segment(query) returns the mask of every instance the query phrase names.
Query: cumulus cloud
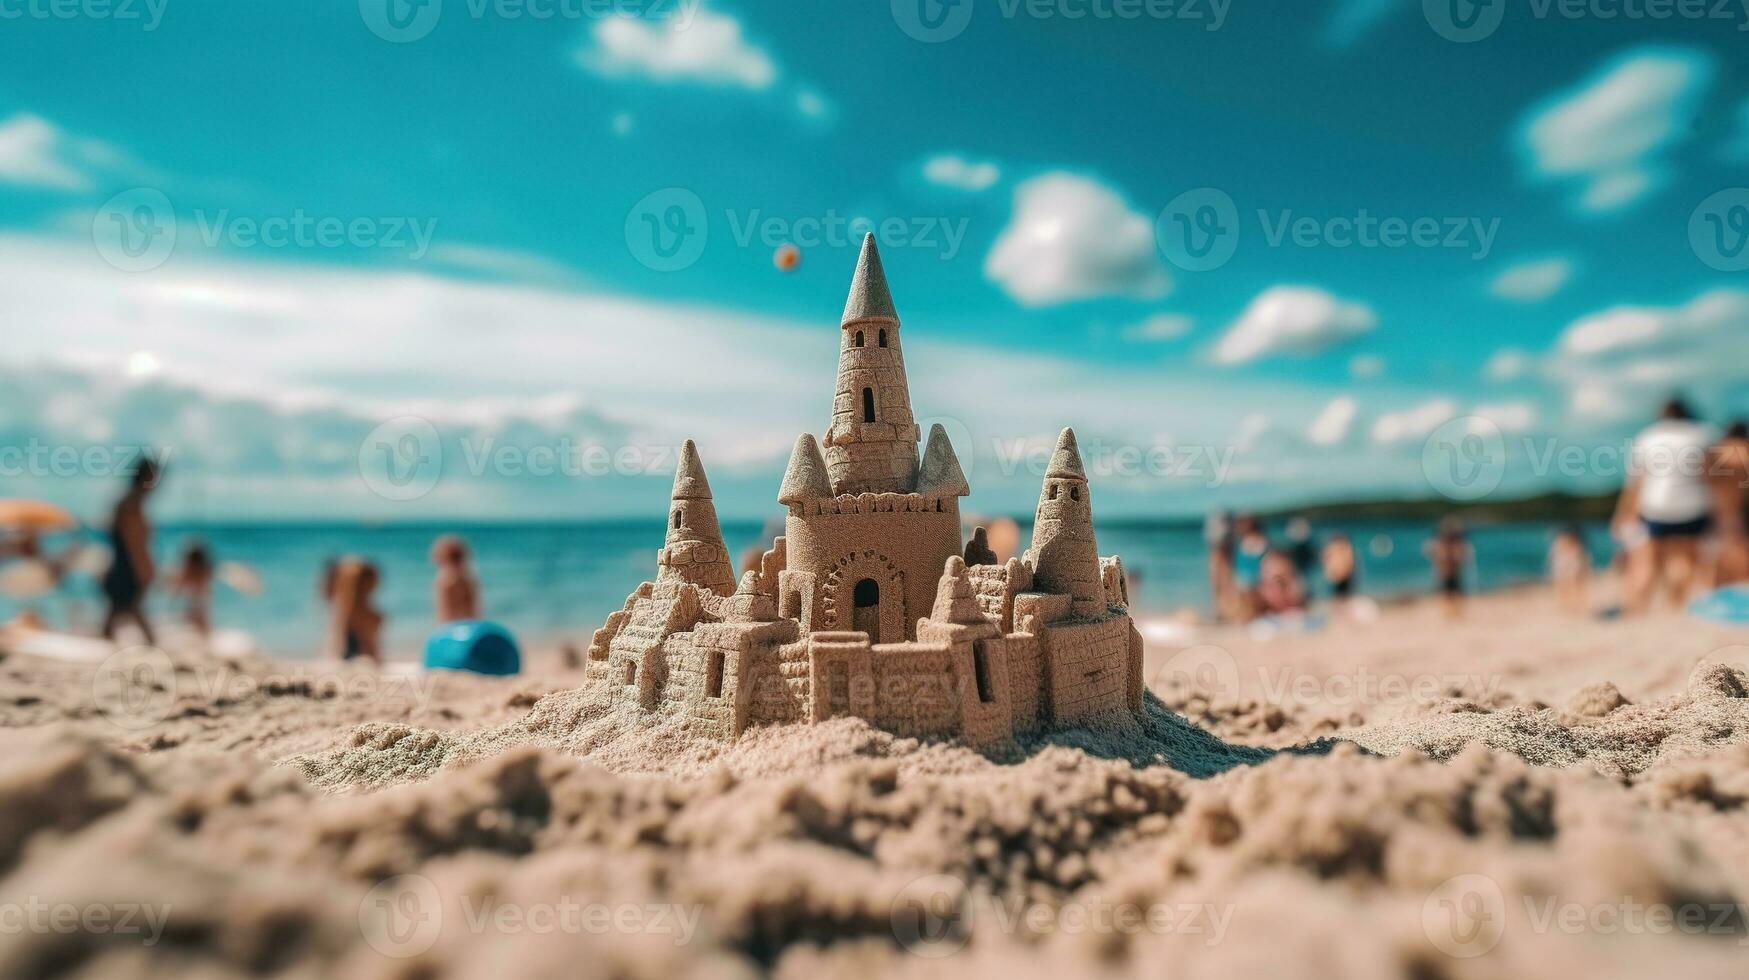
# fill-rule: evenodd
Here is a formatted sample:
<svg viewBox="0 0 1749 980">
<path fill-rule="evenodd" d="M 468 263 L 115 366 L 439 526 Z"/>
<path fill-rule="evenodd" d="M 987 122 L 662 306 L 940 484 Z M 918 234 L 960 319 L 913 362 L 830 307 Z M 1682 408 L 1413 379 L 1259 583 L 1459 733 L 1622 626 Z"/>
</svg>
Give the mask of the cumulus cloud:
<svg viewBox="0 0 1749 980">
<path fill-rule="evenodd" d="M 0 183 L 49 188 L 64 191 L 84 191 L 93 185 L 91 170 L 95 165 L 114 160 L 118 155 L 113 149 L 98 141 L 74 138 L 46 119 L 29 113 L 18 113 L 0 122 Z"/>
<path fill-rule="evenodd" d="M 1334 446 L 1346 441 L 1358 414 L 1358 405 L 1353 397 L 1341 396 L 1328 402 L 1308 428 L 1307 437 L 1312 444 L 1319 446 Z"/>
<path fill-rule="evenodd" d="M 748 41 L 738 20 L 725 14 L 699 9 L 689 18 L 678 16 L 662 19 L 647 19 L 623 14 L 603 18 L 594 24 L 589 44 L 577 52 L 577 62 L 587 69 L 607 77 L 639 77 L 660 82 L 684 82 L 732 86 L 758 90 L 768 88 L 779 75 L 775 61 L 764 49 Z"/>
<path fill-rule="evenodd" d="M 1147 341 L 1170 341 L 1180 339 L 1188 335 L 1194 327 L 1194 319 L 1186 315 L 1162 312 L 1153 314 L 1138 322 L 1124 329 L 1123 334 L 1127 339 Z"/>
<path fill-rule="evenodd" d="M 1468 414 L 1477 418 L 1487 420 L 1504 433 L 1517 433 L 1529 430 L 1536 424 L 1538 415 L 1535 405 L 1527 401 L 1515 401 L 1513 402 L 1480 404 L 1473 407 Z"/>
<path fill-rule="evenodd" d="M 1563 331 L 1546 365 L 1550 376 L 1567 387 L 1570 408 L 1575 414 L 1599 418 L 1621 418 L 1645 413 L 1655 402 L 1678 390 L 1709 400 L 1722 400 L 1749 383 L 1749 291 L 1725 288 L 1707 291 L 1676 307 L 1619 306 L 1577 319 Z"/>
<path fill-rule="evenodd" d="M 970 192 L 980 192 L 993 186 L 1000 178 L 1000 168 L 992 161 L 974 161 L 956 154 L 947 153 L 934 156 L 924 162 L 923 173 L 927 180 L 940 185 Z"/>
<path fill-rule="evenodd" d="M 1457 404 L 1449 398 L 1439 398 L 1430 400 L 1404 410 L 1381 414 L 1375 419 L 1371 433 L 1374 442 L 1381 445 L 1389 445 L 1414 440 L 1424 439 L 1441 425 L 1457 416 L 1458 410 Z"/>
<path fill-rule="evenodd" d="M 1485 365 L 1483 371 L 1484 375 L 1490 382 L 1509 382 L 1525 376 L 1534 364 L 1534 359 L 1525 351 L 1515 348 L 1503 348 L 1492 355 Z"/>
<path fill-rule="evenodd" d="M 1539 176 L 1569 180 L 1579 185 L 1578 207 L 1591 211 L 1607 211 L 1634 202 L 1658 185 L 1664 175 L 1668 151 L 1688 136 L 1714 72 L 1710 57 L 1700 52 L 1666 48 L 1637 49 L 1610 62 L 1589 79 L 1532 110 L 1521 129 L 1528 164 Z"/>
<path fill-rule="evenodd" d="M 1541 302 L 1557 292 L 1570 280 L 1574 265 L 1569 259 L 1557 257 L 1517 264 L 1502 271 L 1491 283 L 1490 291 L 1496 298 L 1530 303 Z"/>
<path fill-rule="evenodd" d="M 1234 365 L 1277 354 L 1309 354 L 1319 352 L 1373 330 L 1377 324 L 1376 314 L 1365 304 L 1342 300 L 1323 290 L 1309 287 L 1279 286 L 1267 290 L 1255 298 L 1219 341 L 1213 353 L 1215 362 Z"/>
<path fill-rule="evenodd" d="M 1359 380 L 1369 380 L 1382 376 L 1386 369 L 1387 363 L 1384 357 L 1377 355 L 1363 354 L 1354 356 L 1349 363 L 1349 372 L 1352 377 Z"/>
<path fill-rule="evenodd" d="M 1012 216 L 985 259 L 985 275 L 1023 305 L 1038 306 L 1108 296 L 1156 299 L 1168 292 L 1172 282 L 1156 250 L 1152 219 L 1137 211 L 1115 190 L 1091 178 L 1055 171 L 1028 180 L 1016 187 Z"/>
</svg>

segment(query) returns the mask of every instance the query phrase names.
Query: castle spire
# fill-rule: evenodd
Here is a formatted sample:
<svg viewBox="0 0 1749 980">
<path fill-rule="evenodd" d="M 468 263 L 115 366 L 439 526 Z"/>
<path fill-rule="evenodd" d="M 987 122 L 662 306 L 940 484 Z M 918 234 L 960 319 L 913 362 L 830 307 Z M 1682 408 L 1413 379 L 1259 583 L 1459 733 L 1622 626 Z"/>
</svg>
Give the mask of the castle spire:
<svg viewBox="0 0 1749 980">
<path fill-rule="evenodd" d="M 935 423 L 931 429 L 917 480 L 917 493 L 936 496 L 969 496 L 970 487 L 944 428 L 940 423 Z"/>
<path fill-rule="evenodd" d="M 1047 469 L 1035 517 L 1032 540 L 1024 560 L 1033 567 L 1035 585 L 1040 591 L 1072 596 L 1071 615 L 1090 618 L 1104 613 L 1107 607 L 1092 520 L 1088 483 L 1073 430 L 1064 428 Z"/>
<path fill-rule="evenodd" d="M 778 502 L 787 506 L 799 504 L 809 499 L 829 498 L 833 495 L 828 476 L 827 466 L 814 436 L 807 432 L 797 438 L 779 491 Z"/>
<path fill-rule="evenodd" d="M 918 469 L 917 446 L 921 433 L 913 417 L 900 344 L 900 325 L 890 294 L 873 234 L 866 235 L 841 322 L 840 354 L 832 420 L 823 440 L 833 494 L 894 492 L 907 493 L 915 491 Z"/>
<path fill-rule="evenodd" d="M 685 582 L 726 596 L 734 592 L 736 584 L 712 499 L 710 488 L 694 442 L 687 439 L 681 449 L 674 483 L 665 544 L 659 555 L 658 584 Z"/>
</svg>

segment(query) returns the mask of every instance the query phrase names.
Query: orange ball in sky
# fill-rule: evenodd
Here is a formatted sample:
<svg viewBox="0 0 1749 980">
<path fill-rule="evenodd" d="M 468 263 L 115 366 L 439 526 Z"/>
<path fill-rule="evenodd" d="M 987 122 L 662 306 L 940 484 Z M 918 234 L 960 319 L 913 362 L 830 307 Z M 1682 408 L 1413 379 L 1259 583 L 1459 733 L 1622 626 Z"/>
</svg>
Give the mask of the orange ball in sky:
<svg viewBox="0 0 1749 980">
<path fill-rule="evenodd" d="M 782 272 L 790 272 L 799 266 L 801 255 L 799 250 L 795 245 L 787 243 L 778 247 L 773 256 L 774 265 Z"/>
</svg>

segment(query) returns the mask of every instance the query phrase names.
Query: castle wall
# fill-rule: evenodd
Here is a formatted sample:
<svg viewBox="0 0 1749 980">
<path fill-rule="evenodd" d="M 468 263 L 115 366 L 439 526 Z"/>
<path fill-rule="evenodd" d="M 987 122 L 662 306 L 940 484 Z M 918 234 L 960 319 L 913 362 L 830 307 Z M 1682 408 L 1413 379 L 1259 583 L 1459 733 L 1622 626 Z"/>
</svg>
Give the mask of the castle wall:
<svg viewBox="0 0 1749 980">
<path fill-rule="evenodd" d="M 870 577 L 880 586 L 882 616 L 878 640 L 889 642 L 915 637 L 916 621 L 929 613 L 944 562 L 961 550 L 958 499 L 894 493 L 836 497 L 792 506 L 786 522 L 786 560 L 788 571 L 811 574 L 812 595 L 806 596 L 808 625 L 814 631 L 841 631 L 855 629 L 853 591 L 857 582 Z M 895 590 L 903 603 L 891 603 Z"/>
<path fill-rule="evenodd" d="M 1049 694 L 1047 703 L 1050 722 L 1059 726 L 1077 723 L 1101 716 L 1133 710 L 1132 684 L 1139 688 L 1140 674 L 1139 648 L 1132 647 L 1132 636 L 1138 636 L 1128 615 L 1119 613 L 1094 621 L 1073 621 L 1047 627 L 1041 637 L 1044 651 L 1044 667 Z"/>
</svg>

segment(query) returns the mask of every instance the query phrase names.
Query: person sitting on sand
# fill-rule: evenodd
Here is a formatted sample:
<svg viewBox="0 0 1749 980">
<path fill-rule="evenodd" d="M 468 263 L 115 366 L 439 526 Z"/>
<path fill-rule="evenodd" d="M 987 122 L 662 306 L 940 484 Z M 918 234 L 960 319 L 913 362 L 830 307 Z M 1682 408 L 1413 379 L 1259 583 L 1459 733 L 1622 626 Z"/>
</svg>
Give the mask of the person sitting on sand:
<svg viewBox="0 0 1749 980">
<path fill-rule="evenodd" d="M 1270 550 L 1270 543 L 1257 518 L 1247 515 L 1238 518 L 1234 524 L 1236 542 L 1233 563 L 1233 576 L 1240 621 L 1248 621 L 1257 615 L 1261 607 L 1257 588 L 1261 584 L 1263 560 Z"/>
<path fill-rule="evenodd" d="M 1633 444 L 1631 472 L 1618 501 L 1614 522 L 1617 527 L 1634 522 L 1642 524 L 1649 540 L 1645 546 L 1649 559 L 1629 565 L 1636 572 L 1628 586 L 1627 610 L 1640 613 L 1649 606 L 1654 589 L 1661 580 L 1671 602 L 1679 607 L 1686 601 L 1698 574 L 1701 543 L 1713 525 L 1714 490 L 1706 474 L 1709 451 L 1714 441 L 1712 430 L 1698 421 L 1682 398 L 1672 398 L 1662 407 L 1658 420 L 1640 433 Z"/>
<path fill-rule="evenodd" d="M 211 634 L 211 612 L 212 590 L 215 571 L 210 552 L 203 542 L 194 539 L 185 546 L 180 563 L 172 578 L 171 586 L 173 591 L 185 599 L 184 619 L 199 636 L 206 637 Z"/>
<path fill-rule="evenodd" d="M 346 558 L 338 564 L 335 575 L 328 645 L 330 655 L 346 660 L 360 657 L 369 659 L 380 665 L 382 661 L 380 641 L 384 617 L 374 606 L 372 600 L 380 579 L 380 573 L 375 564 L 361 558 Z"/>
<path fill-rule="evenodd" d="M 1256 590 L 1258 613 L 1269 616 L 1285 616 L 1304 612 L 1306 599 L 1303 581 L 1290 553 L 1279 550 L 1266 551 L 1260 564 L 1259 581 Z"/>
<path fill-rule="evenodd" d="M 146 500 L 159 483 L 161 468 L 152 458 L 143 458 L 132 473 L 127 490 L 113 510 L 110 525 L 111 564 L 102 580 L 102 588 L 107 601 L 107 609 L 101 632 L 104 639 L 113 640 L 123 619 L 132 619 L 142 632 L 147 645 L 155 645 L 155 637 L 144 609 L 144 599 L 156 573 L 150 549 L 151 526 L 145 511 Z"/>
<path fill-rule="evenodd" d="M 1339 608 L 1346 605 L 1355 592 L 1357 573 L 1357 557 L 1352 541 L 1346 533 L 1334 532 L 1325 542 L 1320 555 L 1321 574 L 1330 587 L 1332 599 Z"/>
<path fill-rule="evenodd" d="M 1585 542 L 1582 528 L 1576 524 L 1568 524 L 1557 533 L 1551 543 L 1548 555 L 1548 574 L 1556 593 L 1557 603 L 1562 610 L 1571 613 L 1584 613 L 1587 607 L 1586 596 L 1588 579 L 1591 571 L 1591 557 Z"/>
<path fill-rule="evenodd" d="M 1749 423 L 1738 419 L 1728 427 L 1723 438 L 1713 447 L 1710 467 L 1715 493 L 1714 515 L 1719 549 L 1715 576 L 1717 584 L 1724 585 L 1749 580 Z"/>
<path fill-rule="evenodd" d="M 459 536 L 445 534 L 435 542 L 431 550 L 430 558 L 437 570 L 434 582 L 434 601 L 438 623 L 481 619 L 480 584 L 470 564 L 470 553 L 467 545 Z"/>
<path fill-rule="evenodd" d="M 1454 619 L 1462 616 L 1466 587 L 1464 576 L 1473 554 L 1463 523 L 1455 517 L 1447 517 L 1441 522 L 1437 535 L 1424 546 L 1424 551 L 1433 569 L 1436 583 L 1447 617 Z"/>
</svg>

